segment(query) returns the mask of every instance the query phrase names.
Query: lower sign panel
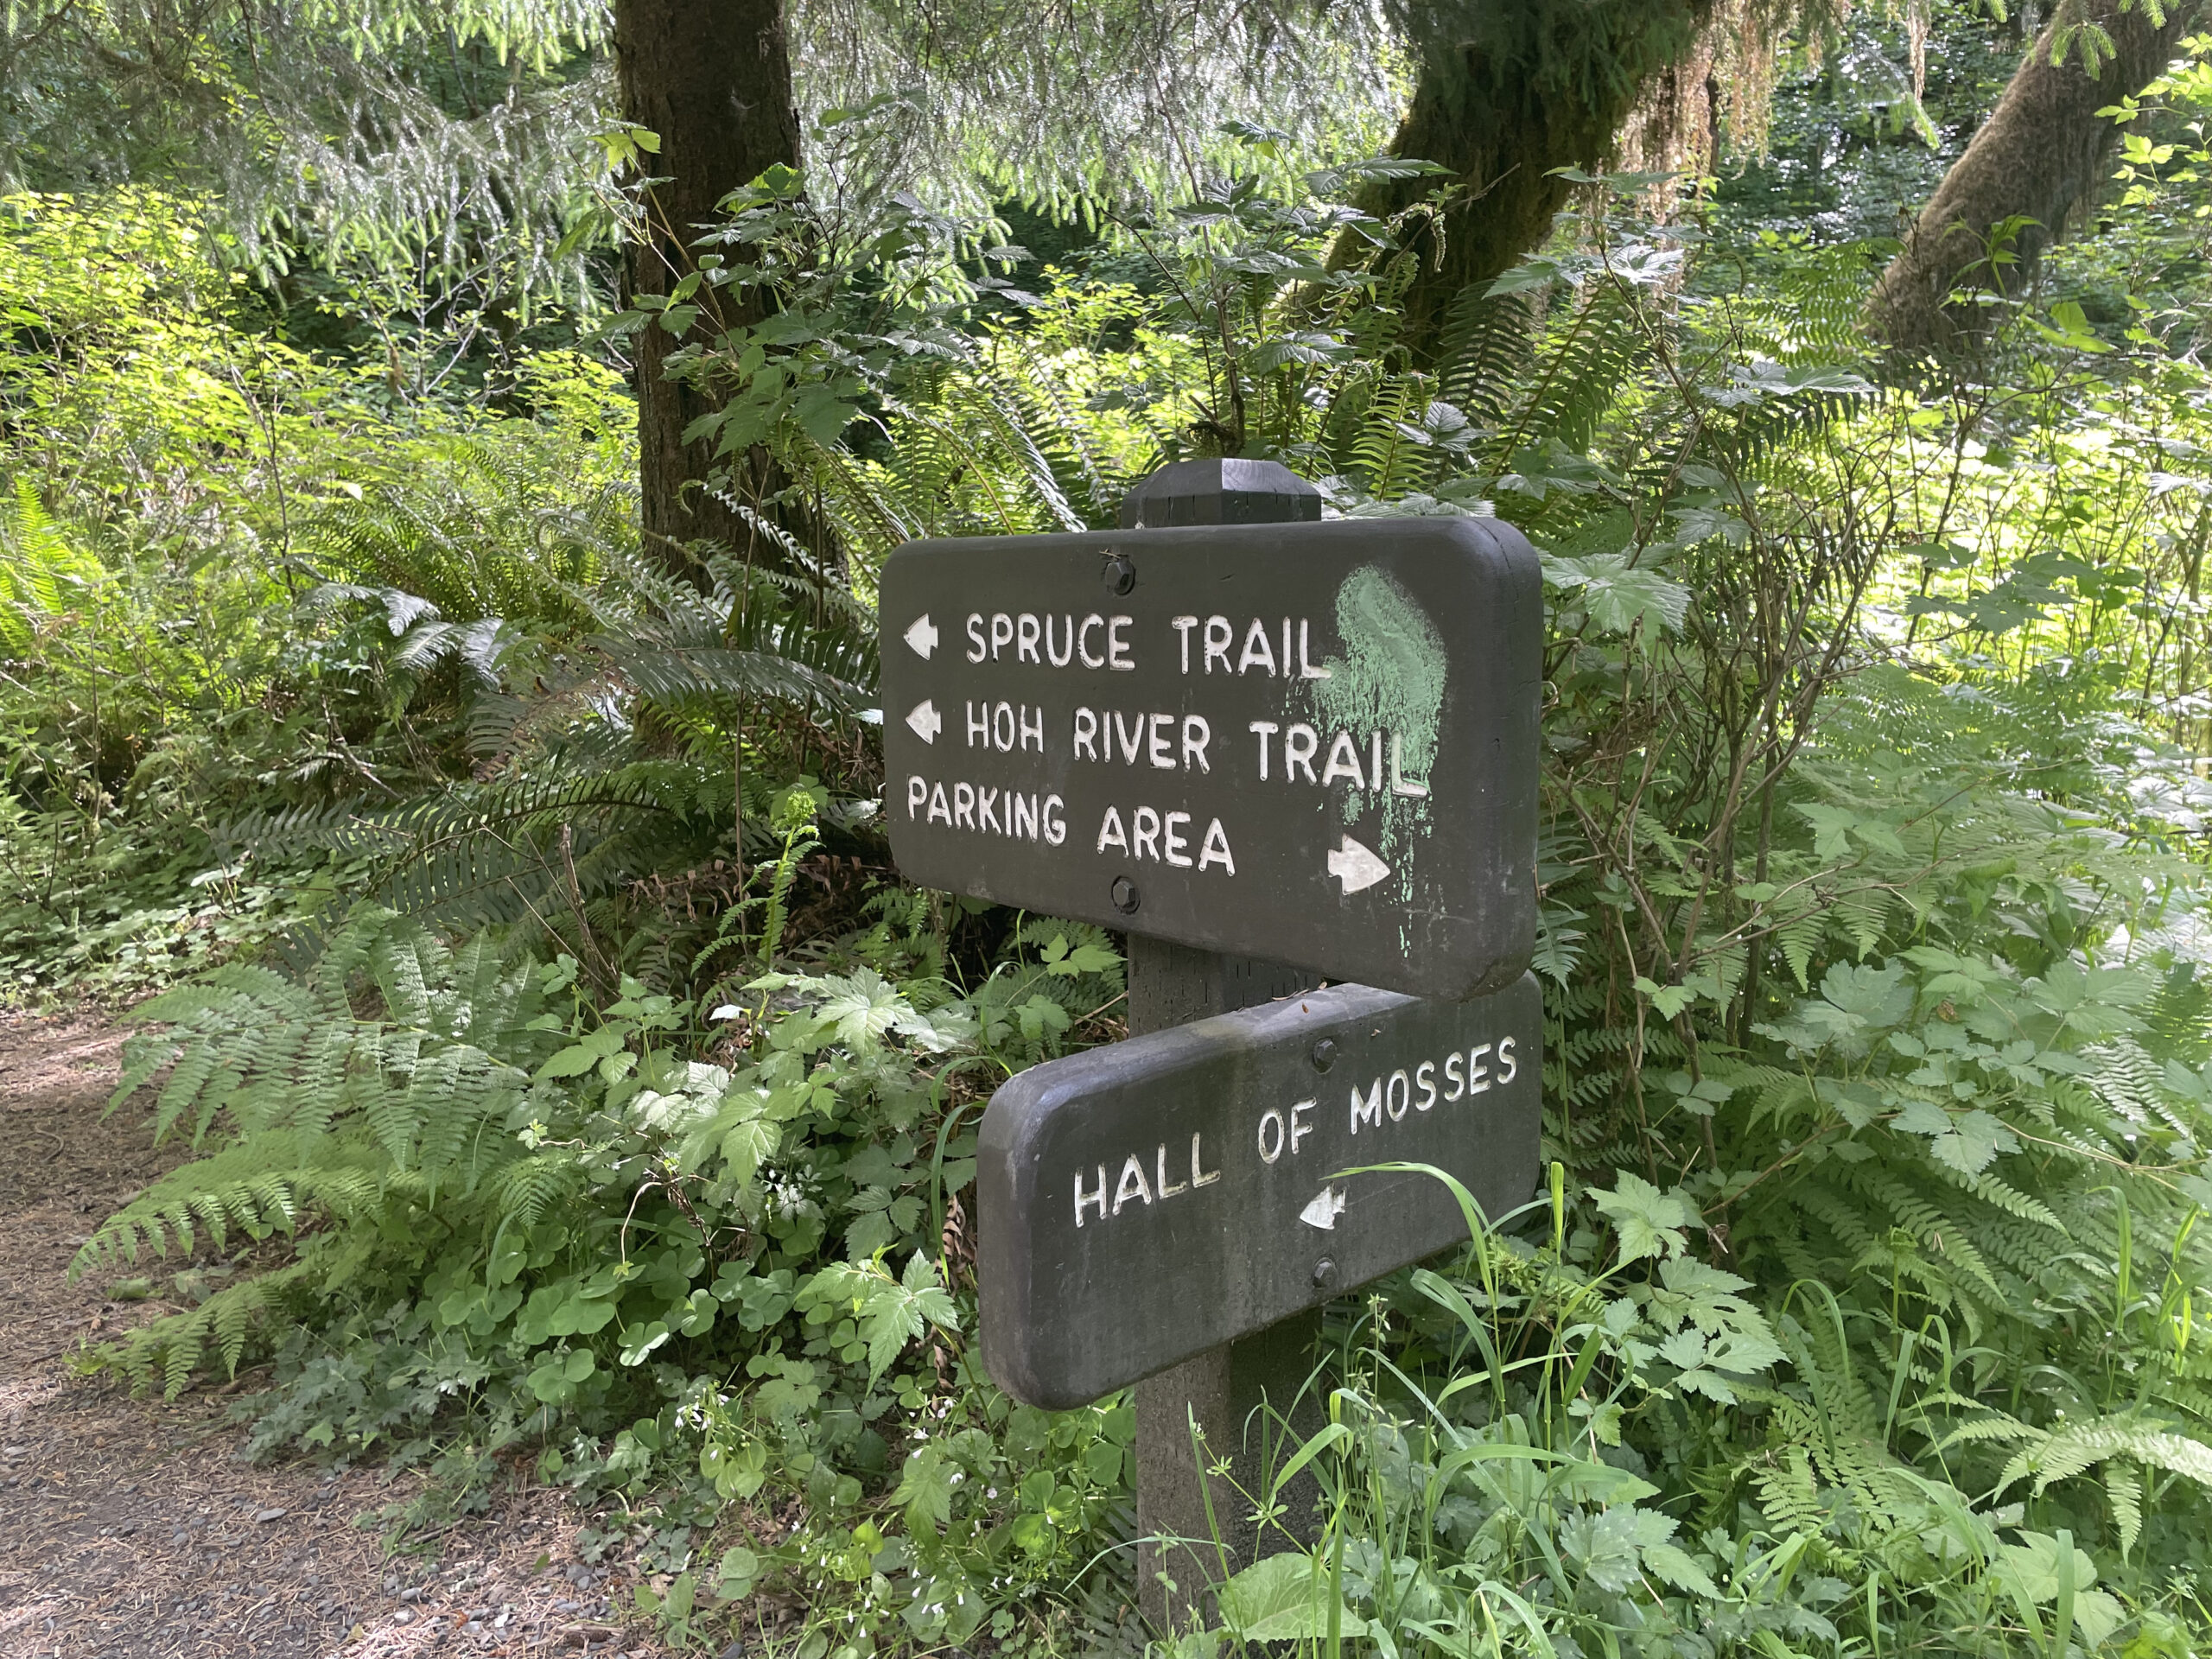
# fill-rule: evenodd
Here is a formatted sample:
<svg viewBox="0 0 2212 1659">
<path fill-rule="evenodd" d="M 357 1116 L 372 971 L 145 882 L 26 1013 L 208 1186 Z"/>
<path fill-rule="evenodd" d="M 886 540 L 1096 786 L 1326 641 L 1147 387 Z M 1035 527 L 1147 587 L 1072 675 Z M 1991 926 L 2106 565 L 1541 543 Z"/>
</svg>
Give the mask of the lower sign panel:
<svg viewBox="0 0 2212 1659">
<path fill-rule="evenodd" d="M 1090 1051 L 1025 1071 L 999 1090 L 983 1119 L 978 1178 L 982 1339 L 986 1368 L 1018 1400 L 1053 1409 L 1075 1407 L 1465 1240 L 1465 1221 L 1449 1188 L 1425 1173 L 1344 1171 L 1397 1161 L 1433 1165 L 1458 1177 L 1491 1217 L 1529 1198 L 1539 1168 L 1541 994 L 1529 975 L 1501 993 L 1462 1003 L 1417 1000 L 1361 986 L 1340 986 Z"/>
</svg>

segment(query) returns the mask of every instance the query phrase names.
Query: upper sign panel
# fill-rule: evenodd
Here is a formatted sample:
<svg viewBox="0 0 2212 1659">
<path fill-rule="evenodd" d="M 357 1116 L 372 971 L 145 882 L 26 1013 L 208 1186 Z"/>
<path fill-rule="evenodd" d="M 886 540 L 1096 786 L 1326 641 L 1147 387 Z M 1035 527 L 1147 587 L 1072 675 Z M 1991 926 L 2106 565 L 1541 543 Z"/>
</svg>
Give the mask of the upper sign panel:
<svg viewBox="0 0 2212 1659">
<path fill-rule="evenodd" d="M 1537 558 L 1516 531 L 1492 519 L 1428 518 L 1154 530 L 908 543 L 887 562 L 880 594 L 887 819 L 900 870 L 912 882 L 1414 994 L 1460 999 L 1511 982 L 1533 951 L 1541 598 Z"/>
</svg>

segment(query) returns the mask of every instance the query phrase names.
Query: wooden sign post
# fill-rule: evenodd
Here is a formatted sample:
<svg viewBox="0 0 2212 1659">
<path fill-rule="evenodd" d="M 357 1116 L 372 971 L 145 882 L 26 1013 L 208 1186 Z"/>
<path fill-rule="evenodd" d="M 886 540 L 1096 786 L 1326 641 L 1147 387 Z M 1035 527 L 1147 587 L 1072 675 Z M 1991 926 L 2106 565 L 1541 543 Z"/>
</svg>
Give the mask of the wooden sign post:
<svg viewBox="0 0 2212 1659">
<path fill-rule="evenodd" d="M 1535 1180 L 1541 1001 L 1532 979 L 1541 588 L 1535 554 L 1509 524 L 1459 518 L 1320 521 L 1319 493 L 1276 463 L 1228 460 L 1167 467 L 1131 492 L 1122 531 L 909 543 L 887 562 L 880 593 L 887 827 L 907 880 L 1127 931 L 1131 1041 L 1036 1067 L 1001 1089 L 985 1116 L 978 1176 L 984 1363 L 1016 1398 L 1065 1408 L 1136 1384 L 1141 1598 L 1158 1627 L 1202 1605 L 1226 1557 L 1231 1571 L 1265 1552 L 1243 1501 L 1196 1465 L 1191 1423 L 1248 1491 L 1261 1490 L 1276 1418 L 1310 1433 L 1293 1400 L 1309 1371 L 1319 1304 L 1465 1236 L 1458 1206 L 1433 1178 L 1340 1173 L 1378 1162 L 1424 1161 L 1453 1172 L 1492 1210 L 1523 1197 Z M 1309 1538 L 1313 1517 L 1293 1509 L 1285 1529 Z"/>
</svg>

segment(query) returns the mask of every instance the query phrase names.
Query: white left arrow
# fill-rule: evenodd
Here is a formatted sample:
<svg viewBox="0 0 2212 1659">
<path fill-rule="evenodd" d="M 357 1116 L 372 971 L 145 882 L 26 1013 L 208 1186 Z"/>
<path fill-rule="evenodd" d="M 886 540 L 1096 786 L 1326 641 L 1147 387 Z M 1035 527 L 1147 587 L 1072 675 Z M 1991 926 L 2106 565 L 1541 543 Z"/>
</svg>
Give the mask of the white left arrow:
<svg viewBox="0 0 2212 1659">
<path fill-rule="evenodd" d="M 1307 1224 L 1324 1230 L 1333 1230 L 1336 1217 L 1344 1212 L 1348 1195 L 1325 1185 L 1313 1199 L 1309 1201 L 1300 1212 L 1299 1218 Z"/>
<path fill-rule="evenodd" d="M 1326 853 L 1326 875 L 1341 880 L 1343 894 L 1360 892 L 1378 883 L 1391 873 L 1390 867 L 1363 844 L 1347 835 L 1343 836 L 1340 849 Z"/>
<path fill-rule="evenodd" d="M 903 638 L 912 649 L 925 661 L 930 658 L 940 637 L 929 615 L 925 613 L 906 630 Z"/>
<path fill-rule="evenodd" d="M 906 719 L 906 723 L 925 742 L 933 744 L 935 738 L 943 728 L 942 716 L 935 709 L 932 701 L 926 700 L 911 711 Z"/>
</svg>

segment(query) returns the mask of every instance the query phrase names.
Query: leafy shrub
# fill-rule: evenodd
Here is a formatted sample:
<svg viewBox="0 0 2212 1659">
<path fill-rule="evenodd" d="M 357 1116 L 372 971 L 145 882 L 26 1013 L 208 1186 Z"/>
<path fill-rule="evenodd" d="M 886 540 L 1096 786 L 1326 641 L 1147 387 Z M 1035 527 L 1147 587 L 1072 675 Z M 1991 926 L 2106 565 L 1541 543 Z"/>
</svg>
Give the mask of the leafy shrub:
<svg viewBox="0 0 2212 1659">
<path fill-rule="evenodd" d="M 1089 930 L 1039 930 L 973 997 L 922 978 L 893 982 L 865 962 L 842 974 L 765 976 L 744 1006 L 721 1011 L 753 1038 L 722 1065 L 680 1057 L 705 1036 L 692 1006 L 634 983 L 601 1010 L 582 995 L 575 962 L 518 959 L 485 935 L 450 951 L 416 921 L 365 908 L 332 934 L 303 982 L 234 965 L 139 1009 L 161 1033 L 134 1039 L 119 1103 L 161 1071 L 156 1130 L 211 1148 L 111 1217 L 79 1255 L 79 1271 L 156 1254 L 232 1253 L 232 1282 L 129 1337 L 111 1360 L 128 1376 L 177 1392 L 197 1368 L 276 1349 L 285 1381 L 253 1444 L 323 1446 L 342 1455 L 427 1456 L 460 1392 L 480 1444 L 495 1448 L 564 1426 L 615 1439 L 589 1473 L 618 1486 L 652 1477 L 683 1446 L 714 1492 L 750 1499 L 772 1478 L 799 1487 L 830 1514 L 857 1504 L 862 1477 L 893 1470 L 894 1423 L 952 1408 L 1004 1423 L 1007 1403 L 969 1378 L 947 1284 L 949 1206 L 972 1176 L 975 1107 L 947 1087 L 963 1067 L 1005 1068 L 1058 1052 L 1064 1034 L 1119 990 L 1118 958 Z M 1004 1476 L 1005 1502 L 953 1504 L 950 1471 L 971 1467 L 991 1491 L 1000 1459 L 1046 1468 L 975 1432 L 907 1471 L 909 1510 L 940 1526 L 1014 1510 L 1017 1542 L 1040 1570 L 1065 1551 L 1044 1520 L 1018 1522 L 1020 1475 Z M 1120 1483 L 1120 1451 L 1084 1461 L 1114 1414 L 1073 1440 L 1055 1426 L 1020 1431 L 1071 1454 L 1077 1534 Z M 896 969 L 935 952 L 886 923 L 854 943 L 858 955 Z M 734 1368 L 753 1383 L 736 1395 L 709 1379 Z M 920 1552 L 916 1572 L 957 1572 Z"/>
<path fill-rule="evenodd" d="M 300 684 L 349 683 L 369 764 L 240 828 L 260 857 L 348 860 L 377 902 L 293 937 L 289 971 L 235 966 L 150 1007 L 132 1081 L 173 1065 L 157 1113 L 208 1154 L 112 1219 L 84 1260 L 220 1237 L 232 1282 L 106 1357 L 149 1382 L 274 1353 L 255 1446 L 445 1459 L 457 1491 L 527 1446 L 543 1472 L 652 1513 L 671 1629 L 780 1580 L 840 1641 L 1104 1640 L 1126 1580 L 1127 1402 L 1052 1417 L 1011 1408 L 969 1364 L 965 1212 L 976 1111 L 998 1077 L 1110 1030 L 1122 980 L 1104 936 L 895 886 L 875 826 L 871 591 L 880 556 L 906 535 L 1095 524 L 1155 459 L 1197 449 L 1277 453 L 1319 476 L 1339 513 L 1496 512 L 1542 548 L 1549 608 L 1541 860 L 1548 1242 L 1503 1235 L 1339 1305 L 1314 1377 L 1331 1421 L 1302 1452 L 1325 1497 L 1321 1543 L 1238 1577 L 1191 1658 L 1233 1637 L 1465 1652 L 2189 1651 L 2212 1447 L 2202 1352 L 2206 1071 L 2199 787 L 2183 752 L 2197 615 L 2165 422 L 2199 421 L 2189 365 L 2099 365 L 2069 317 L 2019 331 L 1990 384 L 1928 399 L 1851 358 L 1852 264 L 1698 261 L 1636 214 L 1649 181 L 1594 185 L 1586 232 L 1455 306 L 1440 361 L 1408 363 L 1392 305 L 1412 273 L 1391 227 L 1341 207 L 1348 172 L 1293 201 L 1227 180 L 1148 232 L 1157 292 L 1062 273 L 1049 296 L 953 279 L 911 208 L 855 229 L 776 180 L 741 195 L 685 306 L 760 285 L 774 301 L 693 362 L 743 388 L 720 416 L 727 450 L 767 449 L 822 544 L 761 513 L 778 569 L 709 556 L 699 588 L 642 564 L 592 488 L 537 512 L 534 478 L 446 435 L 326 515 L 328 618 Z"/>
</svg>

